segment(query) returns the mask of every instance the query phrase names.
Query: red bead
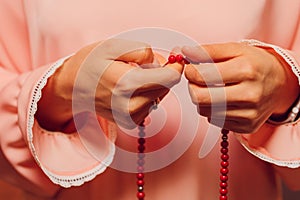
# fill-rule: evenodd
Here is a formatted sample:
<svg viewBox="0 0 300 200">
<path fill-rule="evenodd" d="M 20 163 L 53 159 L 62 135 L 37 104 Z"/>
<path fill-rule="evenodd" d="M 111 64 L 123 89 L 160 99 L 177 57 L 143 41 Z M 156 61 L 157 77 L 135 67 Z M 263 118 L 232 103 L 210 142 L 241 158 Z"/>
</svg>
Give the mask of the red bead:
<svg viewBox="0 0 300 200">
<path fill-rule="evenodd" d="M 223 154 L 227 154 L 228 153 L 228 149 L 226 148 L 221 148 L 221 153 Z"/>
<path fill-rule="evenodd" d="M 139 144 L 145 144 L 145 138 L 139 138 L 138 141 Z"/>
<path fill-rule="evenodd" d="M 221 168 L 220 171 L 221 174 L 226 175 L 227 175 L 229 171 L 228 168 Z"/>
<path fill-rule="evenodd" d="M 179 55 L 176 55 L 176 62 L 177 62 L 181 63 L 183 60 L 183 56 L 181 54 L 177 54 Z"/>
<path fill-rule="evenodd" d="M 226 175 L 222 175 L 221 174 L 220 179 L 222 182 L 226 182 L 228 180 L 228 176 Z"/>
<path fill-rule="evenodd" d="M 229 162 L 227 161 L 222 161 L 221 164 L 222 167 L 227 168 L 229 164 Z"/>
<path fill-rule="evenodd" d="M 223 141 L 222 140 L 221 145 L 223 148 L 227 148 L 229 144 L 228 141 Z"/>
<path fill-rule="evenodd" d="M 136 177 L 139 179 L 143 179 L 144 178 L 144 174 L 142 173 L 137 173 Z"/>
<path fill-rule="evenodd" d="M 143 153 L 145 149 L 145 146 L 143 145 L 138 145 L 138 149 L 140 153 Z"/>
<path fill-rule="evenodd" d="M 227 161 L 229 159 L 229 155 L 227 154 L 223 154 L 222 153 L 221 158 L 223 161 Z"/>
<path fill-rule="evenodd" d="M 220 198 L 220 200 L 227 200 L 228 199 L 226 195 L 221 195 Z"/>
<path fill-rule="evenodd" d="M 144 180 L 137 180 L 137 185 L 140 186 L 144 186 L 145 183 Z"/>
<path fill-rule="evenodd" d="M 227 188 L 228 186 L 227 182 L 220 182 L 220 187 L 223 188 Z"/>
<path fill-rule="evenodd" d="M 227 167 L 228 167 L 229 163 L 228 161 L 229 157 L 228 152 L 228 148 L 229 144 L 228 139 L 228 135 L 229 131 L 225 129 L 223 129 L 221 130 L 222 136 L 222 140 L 224 140 L 220 143 L 222 148 L 221 149 L 221 154 L 222 152 L 221 159 L 222 159 L 221 164 L 222 168 L 220 170 L 221 175 L 220 176 L 220 200 L 227 200 L 227 192 L 228 194 L 227 185 L 228 177 L 227 175 L 229 171 Z"/>
<path fill-rule="evenodd" d="M 228 134 L 229 132 L 230 131 L 226 129 L 222 129 L 221 132 L 223 134 Z"/>
<path fill-rule="evenodd" d="M 228 190 L 223 188 L 220 189 L 220 194 L 222 195 L 226 195 L 228 192 Z"/>
<path fill-rule="evenodd" d="M 143 192 L 138 192 L 137 195 L 138 200 L 139 199 L 143 199 L 145 197 L 145 193 Z"/>
<path fill-rule="evenodd" d="M 175 55 L 170 55 L 168 58 L 168 62 L 171 64 L 175 63 L 176 62 L 176 58 Z"/>
<path fill-rule="evenodd" d="M 228 135 L 224 134 L 223 136 L 222 134 L 222 139 L 224 140 L 228 140 Z"/>
</svg>

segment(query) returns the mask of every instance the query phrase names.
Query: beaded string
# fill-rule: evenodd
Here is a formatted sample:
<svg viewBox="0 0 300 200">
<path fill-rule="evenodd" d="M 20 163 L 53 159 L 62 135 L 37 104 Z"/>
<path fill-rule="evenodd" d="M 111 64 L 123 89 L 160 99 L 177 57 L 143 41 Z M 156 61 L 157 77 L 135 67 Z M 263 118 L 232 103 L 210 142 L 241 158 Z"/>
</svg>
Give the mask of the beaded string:
<svg viewBox="0 0 300 200">
<path fill-rule="evenodd" d="M 140 200 L 144 200 L 145 198 L 144 186 L 145 182 L 144 179 L 145 175 L 144 173 L 145 155 L 144 150 L 145 152 L 145 129 L 144 120 L 138 127 L 139 132 L 138 135 L 139 136 L 138 141 L 138 147 L 137 172 L 136 176 L 137 180 L 137 199 Z M 220 194 L 219 199 L 222 200 L 228 200 L 228 175 L 229 169 L 228 171 L 229 161 L 228 148 L 229 144 L 228 139 L 228 135 L 229 131 L 225 129 L 222 129 L 221 132 L 222 136 L 222 140 L 220 144 L 221 146 L 221 155 L 220 182 L 220 191 L 219 189 Z M 166 64 L 163 65 L 163 67 L 167 65 L 168 64 L 172 64 L 176 62 L 180 63 L 189 64 L 190 62 L 184 58 L 181 54 L 176 54 L 178 55 L 170 55 Z M 159 101 L 159 99 L 155 100 L 152 109 L 157 109 L 157 105 Z"/>
<path fill-rule="evenodd" d="M 228 192 L 228 188 L 227 190 L 228 184 L 228 171 L 229 173 L 228 167 L 229 163 L 228 146 L 229 144 L 228 139 L 228 135 L 229 131 L 225 129 L 222 129 L 221 131 L 222 135 L 221 148 L 221 165 L 220 174 L 221 172 L 220 179 L 220 200 L 227 200 L 228 198 L 227 196 Z"/>
<path fill-rule="evenodd" d="M 138 156 L 137 165 L 138 163 L 137 170 L 137 175 L 136 173 L 137 181 L 137 196 L 138 200 L 144 200 L 145 196 L 144 187 L 145 180 L 144 182 L 144 165 L 145 161 L 144 159 L 145 155 L 144 150 L 145 152 L 145 141 L 146 143 L 145 136 L 145 130 L 144 132 L 145 126 L 143 121 L 139 126 L 138 129 L 139 129 L 138 148 L 137 147 L 138 152 Z"/>
</svg>

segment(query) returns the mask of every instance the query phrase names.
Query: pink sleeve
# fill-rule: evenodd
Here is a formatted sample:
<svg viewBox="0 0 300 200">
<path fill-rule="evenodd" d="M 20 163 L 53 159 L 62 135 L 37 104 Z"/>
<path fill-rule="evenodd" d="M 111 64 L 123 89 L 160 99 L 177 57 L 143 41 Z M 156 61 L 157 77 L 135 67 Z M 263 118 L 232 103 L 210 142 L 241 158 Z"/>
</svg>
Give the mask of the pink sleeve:
<svg viewBox="0 0 300 200">
<path fill-rule="evenodd" d="M 1 1 L 0 12 L 0 18 L 6 20 L 1 20 L 0 27 L 0 103 L 0 145 L 1 149 L 0 154 L 0 178 L 23 189 L 42 195 L 52 195 L 57 191 L 57 186 L 54 186 L 42 172 L 36 164 L 24 139 L 25 125 L 21 122 L 19 117 L 25 117 L 27 111 L 27 107 L 19 107 L 20 103 L 20 92 L 27 93 L 31 91 L 27 89 L 33 86 L 29 82 L 34 80 L 30 80 L 30 77 L 35 77 L 40 75 L 45 68 L 38 70 L 32 70 L 30 63 L 30 59 L 27 29 L 26 25 L 21 1 Z M 28 80 L 29 80 L 27 88 L 24 87 Z"/>
<path fill-rule="evenodd" d="M 74 117 L 76 122 L 75 126 L 78 132 L 69 133 L 55 132 L 48 131 L 40 127 L 34 116 L 38 108 L 37 104 L 42 95 L 42 89 L 47 83 L 47 79 L 54 73 L 56 69 L 62 65 L 65 59 L 62 59 L 51 65 L 50 69 L 38 68 L 39 73 L 31 73 L 24 83 L 19 96 L 18 112 L 21 129 L 24 133 L 24 138 L 26 139 L 32 154 L 38 164 L 44 173 L 49 177 L 51 181 L 64 187 L 77 186 L 91 180 L 97 175 L 103 172 L 111 163 L 113 159 L 115 146 L 114 145 L 115 138 L 114 129 L 114 124 L 110 123 L 103 119 L 91 113 L 78 115 Z"/>
<path fill-rule="evenodd" d="M 272 125 L 267 123 L 257 132 L 253 134 L 235 134 L 245 148 L 251 153 L 261 159 L 268 162 L 272 163 L 277 172 L 278 172 L 285 182 L 291 189 L 298 190 L 300 189 L 300 181 L 299 183 L 300 175 L 300 118 L 295 122 L 282 125 Z M 291 67 L 291 69 L 297 77 L 300 84 L 300 22 L 296 27 L 294 34 L 294 38 L 292 38 L 292 44 L 289 49 L 283 50 L 284 58 Z"/>
<path fill-rule="evenodd" d="M 74 185 L 79 185 L 91 179 L 103 171 L 112 161 L 114 151 L 113 136 L 106 137 L 107 129 L 113 126 L 102 119 L 91 116 L 84 116 L 87 123 L 84 123 L 80 130 L 80 134 L 77 133 L 67 134 L 56 132 L 50 132 L 41 128 L 34 117 L 37 108 L 37 104 L 42 94 L 42 90 L 48 79 L 63 62 L 64 59 L 60 60 L 53 64 L 48 64 L 41 67 L 32 66 L 30 45 L 23 5 L 21 0 L 14 1 L 2 1 L 0 8 L 0 18 L 3 19 L 0 24 L 0 109 L 1 113 L 0 118 L 0 145 L 1 149 L 0 154 L 0 178 L 23 189 L 42 195 L 53 195 L 59 187 L 51 182 L 67 187 Z M 95 120 L 86 120 L 88 117 Z M 91 131 L 92 128 L 98 132 Z"/>
</svg>

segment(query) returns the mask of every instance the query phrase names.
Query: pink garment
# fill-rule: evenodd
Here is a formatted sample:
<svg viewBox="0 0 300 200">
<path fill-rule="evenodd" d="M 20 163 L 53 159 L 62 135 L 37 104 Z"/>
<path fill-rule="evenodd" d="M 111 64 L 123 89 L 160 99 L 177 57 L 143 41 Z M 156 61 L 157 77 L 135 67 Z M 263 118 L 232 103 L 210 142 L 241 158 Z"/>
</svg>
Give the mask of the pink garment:
<svg viewBox="0 0 300 200">
<path fill-rule="evenodd" d="M 0 88 L 1 93 L 0 106 L 1 111 L 0 120 L 0 144 L 1 148 L 0 175 L 2 179 L 39 196 L 47 196 L 55 194 L 60 188 L 55 183 L 65 186 L 76 185 L 82 186 L 61 190 L 56 199 L 92 199 L 110 200 L 115 199 L 130 200 L 136 198 L 135 174 L 119 171 L 109 167 L 114 157 L 115 147 L 111 141 L 116 140 L 116 146 L 122 145 L 122 141 L 132 141 L 118 129 L 118 139 L 113 125 L 100 118 L 101 123 L 111 140 L 105 140 L 91 129 L 98 125 L 92 120 L 85 125 L 80 136 L 76 133 L 66 135 L 58 132 L 50 132 L 41 128 L 34 119 L 35 108 L 46 80 L 63 61 L 59 59 L 74 53 L 87 44 L 104 39 L 131 29 L 147 27 L 155 27 L 178 31 L 200 43 L 236 41 L 246 38 L 252 38 L 276 45 L 291 51 L 295 59 L 300 62 L 300 0 L 246 1 L 234 0 L 222 1 L 212 0 L 208 1 L 190 0 L 185 2 L 152 0 L 147 2 L 135 0 L 122 2 L 113 0 L 104 3 L 100 1 L 68 1 L 48 0 L 38 1 L 2 0 L 0 8 Z M 265 124 L 256 134 L 230 136 L 230 163 L 229 200 L 250 200 L 257 199 L 270 200 L 281 199 L 279 177 L 283 178 L 290 187 L 296 189 L 300 189 L 300 170 L 300 127 L 298 123 L 275 127 Z M 196 137 L 182 156 L 171 164 L 159 170 L 146 174 L 146 191 L 147 199 L 187 199 L 218 199 L 219 159 L 219 146 L 215 146 L 206 158 L 199 159 L 198 154 L 204 135 L 209 127 L 205 119 L 199 117 L 200 125 Z M 165 127 L 149 141 L 149 149 L 156 150 L 166 144 L 174 137 L 174 132 L 180 121 L 176 101 L 171 94 L 159 105 L 164 108 L 167 115 Z M 167 155 L 163 154 L 161 160 L 172 156 L 176 148 Z M 193 139 L 188 130 L 186 137 Z M 128 144 L 136 146 L 135 140 Z M 99 145 L 92 142 L 101 140 Z M 125 164 L 132 161 L 124 160 Z M 172 42 L 172 46 L 179 45 Z"/>
</svg>

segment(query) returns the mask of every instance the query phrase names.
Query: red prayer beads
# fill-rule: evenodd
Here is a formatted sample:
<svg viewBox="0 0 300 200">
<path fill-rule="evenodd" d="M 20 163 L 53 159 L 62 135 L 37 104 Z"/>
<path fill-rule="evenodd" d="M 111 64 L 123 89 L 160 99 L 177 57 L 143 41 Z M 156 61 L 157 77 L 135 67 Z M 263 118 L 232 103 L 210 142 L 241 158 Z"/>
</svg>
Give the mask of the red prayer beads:
<svg viewBox="0 0 300 200">
<path fill-rule="evenodd" d="M 228 192 L 228 188 L 227 190 L 228 184 L 228 171 L 229 173 L 228 166 L 229 164 L 228 159 L 229 161 L 228 148 L 229 145 L 228 140 L 228 135 L 229 131 L 225 129 L 223 129 L 221 130 L 222 136 L 222 140 L 220 144 L 221 146 L 221 163 L 220 176 L 220 191 L 219 189 L 220 195 L 220 200 L 227 200 L 228 198 L 227 196 Z"/>
<path fill-rule="evenodd" d="M 168 58 L 168 63 L 172 64 L 176 62 L 176 56 L 174 55 L 170 55 Z"/>
<path fill-rule="evenodd" d="M 138 148 L 138 156 L 137 165 L 138 163 L 136 178 L 137 176 L 137 183 L 136 181 L 137 187 L 137 199 L 140 200 L 144 200 L 145 196 L 144 187 L 145 182 L 144 179 L 144 169 L 145 159 L 144 161 L 145 155 L 144 153 L 145 149 L 145 144 L 146 140 L 145 139 L 144 122 L 142 122 L 138 128 L 139 129 Z"/>
<path fill-rule="evenodd" d="M 221 156 L 220 183 L 219 185 L 220 189 L 219 188 L 220 196 L 219 200 L 228 200 L 227 193 L 228 195 L 228 172 L 229 172 L 228 168 L 229 164 L 228 159 L 229 161 L 228 148 L 229 145 L 228 140 L 228 135 L 229 131 L 225 129 L 221 129 L 222 136 L 222 140 L 220 144 L 221 146 Z M 144 200 L 145 196 L 144 187 L 145 182 L 144 180 L 145 174 L 144 176 L 145 152 L 144 154 L 145 148 L 145 131 L 144 133 L 145 126 L 143 121 L 138 128 L 139 128 L 138 148 L 137 173 L 136 175 L 137 179 L 137 199 L 140 200 Z M 184 62 L 184 64 L 189 64 L 191 63 L 180 54 L 176 54 L 178 55 L 171 55 L 168 57 L 168 61 L 164 66 L 167 64 L 172 64 L 176 62 L 180 63 Z M 154 109 L 158 108 L 155 104 Z"/>
<path fill-rule="evenodd" d="M 167 64 L 172 64 L 176 62 L 181 63 L 183 62 L 185 64 L 190 64 L 190 63 L 187 59 L 182 56 L 184 55 L 178 54 L 176 55 L 171 55 L 168 57 L 168 61 Z"/>
</svg>

